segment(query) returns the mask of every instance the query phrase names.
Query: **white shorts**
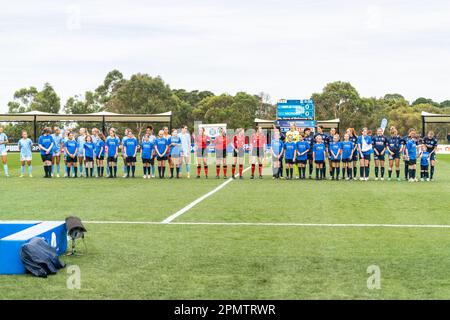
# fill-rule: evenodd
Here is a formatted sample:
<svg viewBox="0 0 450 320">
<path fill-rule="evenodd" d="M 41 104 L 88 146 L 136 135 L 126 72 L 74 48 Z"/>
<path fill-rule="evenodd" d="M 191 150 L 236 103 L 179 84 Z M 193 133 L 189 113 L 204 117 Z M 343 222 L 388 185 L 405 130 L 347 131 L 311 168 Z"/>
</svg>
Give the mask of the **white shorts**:
<svg viewBox="0 0 450 320">
<path fill-rule="evenodd" d="M 2 150 L 1 152 L 0 150 L 0 155 L 3 156 L 7 156 L 7 150 Z"/>
<path fill-rule="evenodd" d="M 53 155 L 53 157 L 58 157 L 62 154 L 61 153 L 59 150 L 58 152 L 54 152 Z"/>
<path fill-rule="evenodd" d="M 32 156 L 21 156 L 20 159 L 20 161 L 32 161 Z"/>
</svg>

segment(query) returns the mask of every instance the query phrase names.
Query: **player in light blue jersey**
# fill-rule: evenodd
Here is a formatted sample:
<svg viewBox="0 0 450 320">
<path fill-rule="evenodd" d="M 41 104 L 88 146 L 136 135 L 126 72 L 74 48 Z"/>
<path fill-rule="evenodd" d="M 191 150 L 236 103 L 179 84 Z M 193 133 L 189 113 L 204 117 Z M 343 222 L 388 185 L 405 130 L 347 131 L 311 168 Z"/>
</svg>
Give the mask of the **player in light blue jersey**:
<svg viewBox="0 0 450 320">
<path fill-rule="evenodd" d="M 311 147 L 309 141 L 305 141 L 304 139 L 304 135 L 300 134 L 298 139 L 300 140 L 296 143 L 296 161 L 299 168 L 299 179 L 303 179 L 302 180 L 306 179 L 306 166 L 308 159 L 308 154 Z"/>
<path fill-rule="evenodd" d="M 85 168 L 85 172 L 86 178 L 91 177 L 92 179 L 93 175 L 94 159 L 95 146 L 92 140 L 92 136 L 88 135 L 87 135 L 85 139 L 84 146 L 84 150 Z"/>
<path fill-rule="evenodd" d="M 176 176 L 177 180 L 180 176 L 181 166 L 181 139 L 178 135 L 178 133 L 176 129 L 172 129 L 172 134 L 169 138 L 168 142 L 170 147 L 169 152 L 169 157 L 171 158 L 170 173 L 170 178 L 174 178 L 174 166 L 176 171 Z"/>
<path fill-rule="evenodd" d="M 273 173 L 273 179 L 280 179 L 281 169 L 280 163 L 281 165 L 281 159 L 283 155 L 284 149 L 284 145 L 281 139 L 280 138 L 280 132 L 277 128 L 274 132 L 274 136 L 271 142 L 272 165 Z"/>
<path fill-rule="evenodd" d="M 332 137 L 330 137 L 330 141 L 328 150 L 329 152 L 329 156 L 331 168 L 331 179 L 334 180 L 339 180 L 340 174 L 340 162 L 342 158 L 342 145 L 340 141 L 339 142 L 340 138 L 338 134 L 336 134 Z"/>
<path fill-rule="evenodd" d="M 160 179 L 164 179 L 165 171 L 165 162 L 168 158 L 169 146 L 168 140 L 164 137 L 164 131 L 160 130 L 158 134 L 158 138 L 155 141 L 155 151 L 157 155 L 156 158 L 158 162 L 158 167 L 159 177 Z"/>
<path fill-rule="evenodd" d="M 343 174 L 342 178 L 348 181 L 352 179 L 352 163 L 353 155 L 355 151 L 354 148 L 354 144 L 350 139 L 350 134 L 346 133 L 344 136 L 344 140 L 341 144 L 342 150 L 342 159 L 343 171 L 342 169 Z"/>
<path fill-rule="evenodd" d="M 55 126 L 53 130 L 52 137 L 54 141 L 53 151 L 52 166 L 52 177 L 54 173 L 56 173 L 56 177 L 60 178 L 60 169 L 61 153 L 61 149 L 63 137 L 61 133 L 61 129 L 59 127 Z"/>
<path fill-rule="evenodd" d="M 21 167 L 20 172 L 20 177 L 24 177 L 25 169 L 25 164 L 29 165 L 28 166 L 28 171 L 29 177 L 32 177 L 32 144 L 33 146 L 32 140 L 28 138 L 27 132 L 24 129 L 22 132 L 22 137 L 19 141 L 18 143 L 20 154 Z"/>
<path fill-rule="evenodd" d="M 315 138 L 316 142 L 313 147 L 313 160 L 316 166 L 316 180 L 321 180 L 325 179 L 325 175 L 326 169 L 324 166 L 326 157 L 326 147 L 324 143 L 323 144 L 323 139 L 322 135 L 318 134 Z"/>
<path fill-rule="evenodd" d="M 0 126 L 0 155 L 2 158 L 3 165 L 4 171 L 6 177 L 9 177 L 7 161 L 7 153 L 6 144 L 9 143 L 7 135 L 4 132 L 4 128 Z"/>
<path fill-rule="evenodd" d="M 191 135 L 188 131 L 188 126 L 184 125 L 181 130 L 181 132 L 179 136 L 181 140 L 181 166 L 184 161 L 185 165 L 187 174 L 187 178 L 190 178 L 190 174 L 191 154 Z"/>
<path fill-rule="evenodd" d="M 109 170 L 108 178 L 116 178 L 117 176 L 117 162 L 119 151 L 120 140 L 117 136 L 114 128 L 109 129 L 109 135 L 107 139 L 106 140 L 105 146 L 107 155 L 107 162 Z"/>
<path fill-rule="evenodd" d="M 421 172 L 421 181 L 430 181 L 429 172 L 429 167 L 432 155 L 428 150 L 427 144 L 423 144 L 419 155 L 420 156 Z"/>
<path fill-rule="evenodd" d="M 418 146 L 417 148 L 418 143 L 417 138 L 417 134 L 413 132 L 410 136 L 410 138 L 407 142 L 405 148 L 405 158 L 408 162 L 408 167 L 409 173 L 408 171 L 409 182 L 417 182 L 416 175 L 417 151 Z"/>
<path fill-rule="evenodd" d="M 138 146 L 139 146 L 137 138 L 134 136 L 131 130 L 128 130 L 128 137 L 125 141 L 124 144 L 124 148 L 126 159 L 127 169 L 126 178 L 135 178 L 136 157 Z M 131 177 L 130 174 L 130 170 L 131 172 Z"/>
<path fill-rule="evenodd" d="M 358 137 L 357 141 L 358 145 L 358 149 L 360 157 L 360 181 L 368 181 L 370 174 L 370 161 L 371 155 L 373 151 L 373 146 L 372 139 L 370 135 L 368 135 L 368 128 L 362 128 L 362 135 Z"/>
<path fill-rule="evenodd" d="M 78 159 L 80 171 L 80 176 L 83 176 L 83 167 L 85 159 L 84 158 L 84 145 L 86 137 L 86 129 L 84 128 L 80 128 L 79 132 L 79 136 L 77 137 L 78 149 Z"/>
<path fill-rule="evenodd" d="M 77 164 L 78 144 L 76 140 L 75 141 L 74 133 L 72 132 L 68 132 L 68 136 L 66 141 L 64 144 L 64 148 L 67 167 L 66 169 L 67 171 L 65 176 L 68 178 L 71 178 L 71 169 L 73 166 L 74 170 L 74 178 L 77 178 L 78 174 L 77 169 L 78 171 Z"/>
</svg>

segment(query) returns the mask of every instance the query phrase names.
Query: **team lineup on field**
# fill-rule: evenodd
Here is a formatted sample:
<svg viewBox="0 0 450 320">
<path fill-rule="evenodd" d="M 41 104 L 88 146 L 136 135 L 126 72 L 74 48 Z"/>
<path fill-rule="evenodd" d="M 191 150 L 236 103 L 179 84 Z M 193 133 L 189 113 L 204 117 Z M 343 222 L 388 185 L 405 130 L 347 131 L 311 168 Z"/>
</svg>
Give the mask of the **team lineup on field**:
<svg viewBox="0 0 450 320">
<path fill-rule="evenodd" d="M 390 136 L 385 136 L 382 128 L 376 129 L 376 134 L 372 136 L 367 128 L 362 128 L 359 137 L 354 128 L 348 128 L 343 136 L 339 135 L 333 127 L 327 134 L 320 125 L 313 132 L 311 128 L 297 128 L 293 122 L 290 131 L 284 133 L 275 125 L 270 135 L 272 139 L 268 145 L 267 131 L 258 126 L 252 135 L 247 135 L 244 129 L 237 129 L 235 134 L 231 135 L 223 128 L 219 129 L 219 135 L 213 139 L 206 135 L 204 128 L 200 128 L 197 134 L 190 134 L 186 125 L 181 130 L 164 128 L 154 135 L 153 127 L 149 126 L 141 138 L 135 136 L 131 129 L 126 129 L 121 140 L 113 127 L 107 137 L 96 128 L 92 128 L 92 135 L 86 128 L 80 128 L 78 136 L 72 130 L 62 130 L 58 127 L 44 129 L 38 141 L 45 178 L 60 177 L 62 160 L 64 164 L 62 176 L 67 177 L 100 177 L 117 178 L 117 160 L 122 157 L 124 165 L 123 178 L 136 177 L 136 165 L 139 150 L 141 157 L 143 178 L 155 178 L 156 167 L 160 179 L 166 178 L 166 165 L 170 171 L 170 178 L 181 178 L 183 164 L 190 179 L 191 153 L 191 144 L 194 144 L 194 156 L 197 167 L 197 178 L 201 178 L 201 170 L 203 166 L 204 177 L 208 179 L 210 162 L 209 149 L 213 147 L 216 178 L 228 178 L 227 154 L 230 146 L 232 151 L 231 178 L 242 178 L 246 152 L 250 155 L 251 179 L 255 178 L 256 167 L 258 167 L 258 177 L 263 178 L 262 170 L 268 158 L 271 164 L 273 180 L 283 177 L 283 167 L 286 179 L 325 179 L 328 173 L 331 180 L 356 180 L 359 166 L 359 180 L 369 180 L 372 156 L 374 161 L 375 180 L 384 180 L 387 165 L 388 172 L 387 179 L 391 180 L 395 169 L 395 178 L 400 181 L 400 159 L 404 162 L 404 178 L 411 182 L 418 181 L 417 168 L 418 160 L 421 181 L 432 181 L 434 177 L 436 158 L 437 140 L 431 130 L 425 137 L 419 137 L 415 129 L 410 129 L 405 137 L 400 136 L 395 127 L 390 127 Z M 32 148 L 33 142 L 24 130 L 18 143 L 21 165 L 20 177 L 25 176 L 25 166 L 28 165 L 28 175 L 32 177 Z M 0 147 L 5 175 L 9 176 L 6 146 L 8 138 L 0 127 Z"/>
</svg>

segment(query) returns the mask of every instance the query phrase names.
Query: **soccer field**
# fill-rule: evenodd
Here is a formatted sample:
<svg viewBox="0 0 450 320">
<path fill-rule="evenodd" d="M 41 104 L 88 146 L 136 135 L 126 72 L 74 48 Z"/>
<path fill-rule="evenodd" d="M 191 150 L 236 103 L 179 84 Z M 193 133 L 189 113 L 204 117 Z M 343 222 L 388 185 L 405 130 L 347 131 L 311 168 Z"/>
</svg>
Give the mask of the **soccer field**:
<svg viewBox="0 0 450 320">
<path fill-rule="evenodd" d="M 434 182 L 409 183 L 404 181 L 272 181 L 270 168 L 265 168 L 265 179 L 227 181 L 214 179 L 146 180 L 141 178 L 131 179 L 42 179 L 43 170 L 35 154 L 34 178 L 18 178 L 18 154 L 9 154 L 11 178 L 7 178 L 0 172 L 1 220 L 61 220 L 70 215 L 80 216 L 88 231 L 86 235 L 87 255 L 73 257 L 65 256 L 61 259 L 68 265 L 78 265 L 81 271 L 81 290 L 69 290 L 66 283 L 69 276 L 63 268 L 57 275 L 42 279 L 26 276 L 0 276 L 0 299 L 450 299 L 450 156 L 439 155 Z M 370 290 L 367 285 L 367 267 L 376 265 L 381 270 L 381 288 Z M 186 211 L 181 209 L 220 186 L 219 190 Z M 168 223 L 160 223 L 177 212 L 183 213 Z M 214 176 L 214 167 L 210 165 L 210 176 Z"/>
</svg>

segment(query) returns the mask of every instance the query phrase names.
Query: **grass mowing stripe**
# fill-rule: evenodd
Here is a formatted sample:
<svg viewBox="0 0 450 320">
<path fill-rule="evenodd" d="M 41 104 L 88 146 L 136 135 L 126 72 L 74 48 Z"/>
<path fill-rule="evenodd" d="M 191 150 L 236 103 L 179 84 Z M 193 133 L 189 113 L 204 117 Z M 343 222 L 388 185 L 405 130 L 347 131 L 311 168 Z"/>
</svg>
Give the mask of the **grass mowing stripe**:
<svg viewBox="0 0 450 320">
<path fill-rule="evenodd" d="M 170 223 L 175 219 L 188 211 L 193 207 L 215 193 L 219 191 L 223 188 L 228 184 L 234 180 L 230 177 L 229 179 L 211 191 L 199 198 L 189 204 L 172 215 L 162 221 L 162 223 Z M 252 167 L 247 167 L 243 172 L 243 173 L 249 170 Z"/>
</svg>

